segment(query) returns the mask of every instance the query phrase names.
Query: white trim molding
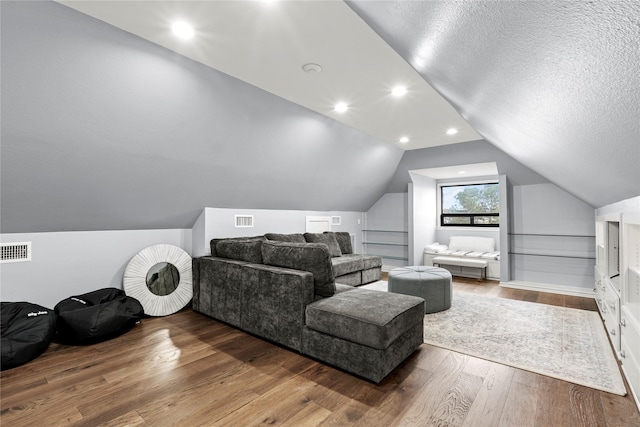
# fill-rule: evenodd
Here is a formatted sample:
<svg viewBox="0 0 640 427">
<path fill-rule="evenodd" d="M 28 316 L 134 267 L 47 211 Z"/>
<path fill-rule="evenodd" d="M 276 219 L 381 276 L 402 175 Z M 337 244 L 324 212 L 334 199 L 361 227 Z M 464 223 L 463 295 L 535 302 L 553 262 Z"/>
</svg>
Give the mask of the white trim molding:
<svg viewBox="0 0 640 427">
<path fill-rule="evenodd" d="M 526 290 L 573 296 L 588 298 L 594 298 L 593 290 L 580 287 L 566 286 L 554 284 L 519 281 L 509 281 L 507 282 L 500 282 L 500 287 Z"/>
</svg>

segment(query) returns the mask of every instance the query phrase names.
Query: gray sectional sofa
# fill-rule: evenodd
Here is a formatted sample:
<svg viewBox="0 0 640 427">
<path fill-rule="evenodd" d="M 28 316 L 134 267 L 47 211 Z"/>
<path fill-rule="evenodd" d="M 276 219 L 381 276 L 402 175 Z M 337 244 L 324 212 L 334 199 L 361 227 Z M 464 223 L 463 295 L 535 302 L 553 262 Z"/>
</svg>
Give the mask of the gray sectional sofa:
<svg viewBox="0 0 640 427">
<path fill-rule="evenodd" d="M 193 278 L 194 284 L 193 309 L 201 313 L 372 381 L 378 383 L 423 343 L 424 300 L 418 297 L 368 290 L 336 282 L 336 270 L 347 273 L 340 276 L 359 277 L 360 282 L 378 268 L 349 256 L 348 267 L 335 267 L 330 249 L 336 239 L 320 235 L 306 236 L 310 240 L 327 240 L 331 242 L 300 242 L 299 235 L 267 235 L 250 238 L 228 239 L 215 239 L 211 241 L 212 255 L 193 259 Z"/>
</svg>

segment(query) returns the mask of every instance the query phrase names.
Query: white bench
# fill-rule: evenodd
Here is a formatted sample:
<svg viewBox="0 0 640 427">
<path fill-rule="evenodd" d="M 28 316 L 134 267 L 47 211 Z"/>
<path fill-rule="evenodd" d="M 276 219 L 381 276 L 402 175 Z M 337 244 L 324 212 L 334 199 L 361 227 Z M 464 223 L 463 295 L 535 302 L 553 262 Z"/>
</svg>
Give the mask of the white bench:
<svg viewBox="0 0 640 427">
<path fill-rule="evenodd" d="M 459 275 L 466 276 L 470 274 L 479 279 L 485 279 L 486 275 L 487 261 L 478 259 L 472 259 L 460 257 L 437 256 L 432 259 L 432 264 L 446 269 L 450 271 L 452 275 Z M 479 276 L 475 273 L 480 272 Z"/>
</svg>

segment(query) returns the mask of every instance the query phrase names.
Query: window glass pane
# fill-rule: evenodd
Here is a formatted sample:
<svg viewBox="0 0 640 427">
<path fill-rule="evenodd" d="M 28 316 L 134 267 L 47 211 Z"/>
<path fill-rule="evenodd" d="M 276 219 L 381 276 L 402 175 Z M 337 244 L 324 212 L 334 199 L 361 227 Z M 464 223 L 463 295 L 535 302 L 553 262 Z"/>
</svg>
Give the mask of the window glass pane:
<svg viewBox="0 0 640 427">
<path fill-rule="evenodd" d="M 442 196 L 442 213 L 470 213 L 474 214 L 483 213 L 499 213 L 499 186 L 496 182 L 492 184 L 480 184 L 449 186 L 441 186 Z M 491 221 L 486 223 L 497 223 L 497 217 L 495 222 Z"/>
<path fill-rule="evenodd" d="M 467 225 L 471 224 L 471 218 L 469 217 L 445 217 L 443 219 L 444 221 L 444 225 Z"/>
<path fill-rule="evenodd" d="M 499 224 L 499 217 L 497 216 L 475 216 L 474 219 L 474 224 L 479 225 L 486 225 Z"/>
</svg>

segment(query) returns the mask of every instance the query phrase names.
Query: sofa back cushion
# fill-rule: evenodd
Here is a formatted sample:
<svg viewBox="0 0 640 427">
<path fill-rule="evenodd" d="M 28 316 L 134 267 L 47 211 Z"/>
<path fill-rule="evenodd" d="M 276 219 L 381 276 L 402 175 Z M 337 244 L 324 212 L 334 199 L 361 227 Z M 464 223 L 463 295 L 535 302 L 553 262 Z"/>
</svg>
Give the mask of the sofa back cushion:
<svg viewBox="0 0 640 427">
<path fill-rule="evenodd" d="M 219 256 L 217 252 L 217 243 L 222 241 L 235 240 L 241 240 L 245 241 L 250 240 L 261 240 L 261 241 L 265 239 L 264 236 L 253 236 L 249 237 L 242 237 L 220 238 L 215 238 L 210 240 L 211 257 L 212 256 L 217 257 Z"/>
<path fill-rule="evenodd" d="M 337 257 L 342 255 L 338 242 L 334 233 L 329 234 L 327 233 L 305 233 L 304 237 L 307 243 L 320 243 L 324 244 L 328 247 L 329 251 L 331 257 Z"/>
<path fill-rule="evenodd" d="M 470 236 L 450 236 L 449 250 L 460 251 L 494 252 L 495 241 L 493 238 Z"/>
<path fill-rule="evenodd" d="M 336 289 L 332 264 L 328 249 L 325 244 L 266 241 L 262 245 L 262 257 L 264 264 L 274 266 L 294 269 L 311 272 L 313 276 L 315 294 L 326 297 L 331 296 L 335 293 Z"/>
<path fill-rule="evenodd" d="M 324 232 L 324 234 L 334 234 L 340 248 L 342 255 L 353 254 L 353 250 L 351 241 L 351 237 L 349 232 Z"/>
<path fill-rule="evenodd" d="M 302 233 L 298 233 L 290 234 L 266 233 L 265 238 L 272 241 L 291 242 L 301 243 L 305 243 L 306 241 Z"/>
<path fill-rule="evenodd" d="M 244 261 L 257 264 L 263 264 L 262 253 L 262 245 L 265 239 L 257 239 L 228 239 L 222 240 L 216 243 L 216 256 L 222 258 Z"/>
</svg>

